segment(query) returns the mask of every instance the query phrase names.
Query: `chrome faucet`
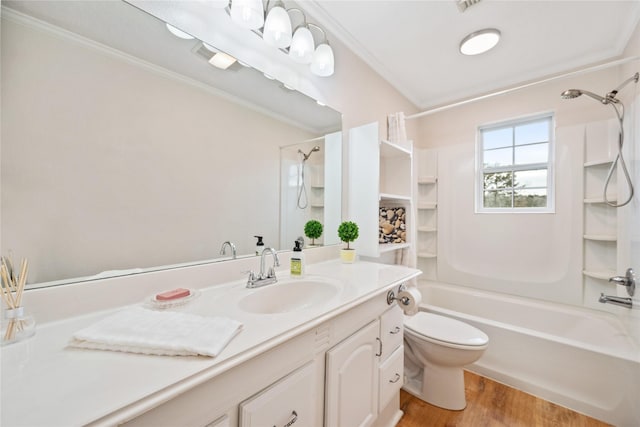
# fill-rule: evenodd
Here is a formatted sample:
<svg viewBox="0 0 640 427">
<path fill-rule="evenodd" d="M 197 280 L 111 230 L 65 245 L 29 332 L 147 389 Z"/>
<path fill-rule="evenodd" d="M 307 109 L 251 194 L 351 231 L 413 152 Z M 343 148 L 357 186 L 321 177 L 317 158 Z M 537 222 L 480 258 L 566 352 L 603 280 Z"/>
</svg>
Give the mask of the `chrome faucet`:
<svg viewBox="0 0 640 427">
<path fill-rule="evenodd" d="M 631 298 L 620 297 L 614 296 L 604 295 L 602 292 L 599 299 L 599 303 L 607 303 L 624 307 L 628 308 L 632 308 L 633 304 Z"/>
<path fill-rule="evenodd" d="M 260 271 L 257 276 L 253 271 L 249 271 L 249 276 L 246 288 L 255 288 L 278 282 L 277 281 L 275 267 L 280 265 L 276 250 L 273 248 L 266 248 L 262 251 L 260 265 Z M 265 275 L 265 259 L 268 252 L 272 255 L 274 260 L 273 264 Z"/>
<path fill-rule="evenodd" d="M 236 259 L 236 247 L 233 243 L 229 241 L 225 241 L 222 245 L 220 252 L 220 255 L 225 255 L 226 253 L 226 246 L 229 246 L 231 249 L 232 255 L 232 259 Z"/>
</svg>

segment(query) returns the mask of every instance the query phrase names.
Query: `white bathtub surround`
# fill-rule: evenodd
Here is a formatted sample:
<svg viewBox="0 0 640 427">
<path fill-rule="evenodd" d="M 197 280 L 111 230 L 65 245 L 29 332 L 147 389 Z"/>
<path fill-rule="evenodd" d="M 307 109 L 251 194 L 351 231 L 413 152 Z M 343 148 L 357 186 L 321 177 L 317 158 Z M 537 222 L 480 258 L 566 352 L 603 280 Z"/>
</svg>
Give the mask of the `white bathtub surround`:
<svg viewBox="0 0 640 427">
<path fill-rule="evenodd" d="M 577 307 L 499 294 L 444 283 L 421 282 L 419 288 L 423 295 L 422 310 L 460 320 L 485 332 L 489 337 L 491 344 L 480 359 L 468 369 L 576 411 L 618 426 L 640 426 L 640 408 L 637 404 L 637 398 L 640 394 L 640 349 L 616 315 Z"/>
<path fill-rule="evenodd" d="M 275 314 L 254 314 L 240 309 L 239 302 L 245 296 L 258 290 L 246 289 L 246 278 L 239 267 L 256 268 L 260 258 L 254 258 L 204 266 L 195 266 L 162 272 L 149 273 L 95 282 L 94 295 L 83 290 L 92 288 L 92 284 L 36 290 L 30 302 L 48 322 L 40 322 L 36 335 L 27 341 L 2 348 L 2 410 L 0 422 L 3 426 L 24 425 L 117 425 L 174 403 L 192 409 L 183 413 L 172 409 L 170 413 L 184 417 L 185 424 L 195 424 L 196 412 L 204 410 L 192 401 L 182 397 L 191 392 L 205 393 L 212 405 L 232 405 L 231 394 L 237 397 L 243 382 L 257 382 L 262 385 L 251 394 L 259 391 L 312 358 L 316 350 L 326 351 L 328 345 L 347 338 L 342 331 L 356 319 L 365 323 L 372 303 L 386 311 L 386 291 L 420 274 L 417 269 L 364 262 L 346 265 L 337 260 L 309 264 L 306 279 L 315 277 L 340 283 L 340 292 L 324 303 L 297 310 Z M 243 322 L 243 329 L 216 358 L 155 356 L 108 351 L 87 350 L 68 347 L 69 338 L 76 332 L 112 314 L 126 305 L 143 303 L 152 294 L 181 285 L 200 290 L 201 296 L 178 309 L 183 312 L 205 316 L 223 316 Z M 245 381 L 232 380 L 231 373 L 249 366 L 251 370 Z M 392 411 L 388 405 L 378 417 L 397 416 L 398 410 Z M 323 377 L 324 364 L 314 363 L 316 375 Z M 45 301 L 38 300 L 46 293 L 51 302 L 48 313 Z M 322 327 L 338 318 L 343 319 L 331 328 Z M 81 305 L 80 309 L 57 307 L 63 305 Z M 286 267 L 288 254 L 283 254 L 280 261 Z M 292 366 L 281 361 L 290 357 L 294 360 Z M 321 411 L 322 397 L 316 404 L 316 411 Z M 75 304 L 82 298 L 89 298 L 84 304 Z M 33 402 L 38 402 L 38 411 L 33 411 Z M 279 272 L 284 281 L 288 275 Z M 335 250 L 326 248 L 335 256 Z"/>
</svg>

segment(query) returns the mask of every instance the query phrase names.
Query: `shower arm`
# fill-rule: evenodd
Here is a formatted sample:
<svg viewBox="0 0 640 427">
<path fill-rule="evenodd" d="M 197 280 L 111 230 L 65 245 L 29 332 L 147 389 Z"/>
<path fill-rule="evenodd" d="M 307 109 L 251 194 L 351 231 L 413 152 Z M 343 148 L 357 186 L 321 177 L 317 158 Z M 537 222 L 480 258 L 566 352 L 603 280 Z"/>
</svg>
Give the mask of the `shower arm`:
<svg viewBox="0 0 640 427">
<path fill-rule="evenodd" d="M 633 81 L 634 83 L 638 83 L 638 82 L 640 78 L 640 73 L 636 72 L 635 74 L 626 80 L 616 88 L 607 94 L 607 98 L 612 98 L 616 96 L 618 92 L 624 88 L 626 86 Z"/>
</svg>

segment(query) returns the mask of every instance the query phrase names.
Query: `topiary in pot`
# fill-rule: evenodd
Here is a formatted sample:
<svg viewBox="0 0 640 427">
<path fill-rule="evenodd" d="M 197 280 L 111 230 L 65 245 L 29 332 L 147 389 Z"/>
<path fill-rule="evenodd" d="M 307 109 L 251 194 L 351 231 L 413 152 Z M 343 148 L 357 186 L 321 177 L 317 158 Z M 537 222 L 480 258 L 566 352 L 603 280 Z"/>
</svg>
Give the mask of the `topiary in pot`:
<svg viewBox="0 0 640 427">
<path fill-rule="evenodd" d="M 306 236 L 312 240 L 311 245 L 315 245 L 315 239 L 319 238 L 322 234 L 323 230 L 323 226 L 319 221 L 315 220 L 309 220 L 304 227 L 304 232 Z"/>
<path fill-rule="evenodd" d="M 350 242 L 354 241 L 358 238 L 359 234 L 359 229 L 356 223 L 351 221 L 346 221 L 341 223 L 338 229 L 338 235 L 341 240 L 347 244 L 347 247 L 341 250 L 341 258 L 343 262 L 348 263 L 353 263 L 355 260 L 355 249 L 350 248 Z"/>
</svg>

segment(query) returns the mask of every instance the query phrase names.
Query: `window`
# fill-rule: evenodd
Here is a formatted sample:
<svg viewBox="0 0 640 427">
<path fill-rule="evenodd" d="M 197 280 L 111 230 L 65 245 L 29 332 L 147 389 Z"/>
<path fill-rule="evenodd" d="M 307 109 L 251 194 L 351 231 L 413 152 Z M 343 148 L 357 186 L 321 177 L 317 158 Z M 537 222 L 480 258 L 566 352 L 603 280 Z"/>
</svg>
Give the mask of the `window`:
<svg viewBox="0 0 640 427">
<path fill-rule="evenodd" d="M 554 207 L 553 190 L 553 114 L 546 114 L 531 118 L 480 127 L 478 139 L 478 166 L 476 200 L 476 212 L 553 212 Z"/>
</svg>

